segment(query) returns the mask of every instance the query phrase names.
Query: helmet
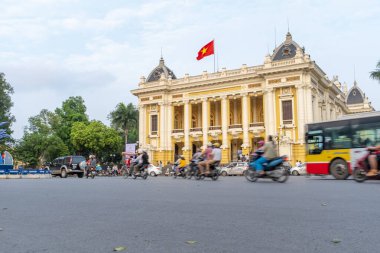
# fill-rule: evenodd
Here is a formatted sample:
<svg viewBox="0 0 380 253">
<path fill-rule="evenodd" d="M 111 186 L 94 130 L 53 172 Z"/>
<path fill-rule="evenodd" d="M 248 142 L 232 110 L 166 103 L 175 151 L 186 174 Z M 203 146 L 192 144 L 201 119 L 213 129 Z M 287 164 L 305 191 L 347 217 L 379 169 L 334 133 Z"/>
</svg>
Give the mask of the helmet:
<svg viewBox="0 0 380 253">
<path fill-rule="evenodd" d="M 209 147 L 212 147 L 213 144 L 210 142 L 206 145 Z"/>
<path fill-rule="evenodd" d="M 138 149 L 137 152 L 139 154 L 143 153 L 142 152 L 142 149 Z"/>
<path fill-rule="evenodd" d="M 214 143 L 213 146 L 217 148 L 221 147 L 220 146 L 220 144 L 218 143 Z"/>
<path fill-rule="evenodd" d="M 184 155 L 180 155 L 180 158 L 183 159 L 185 158 Z"/>
<path fill-rule="evenodd" d="M 258 146 L 261 147 L 266 143 L 262 140 L 258 142 Z"/>
</svg>

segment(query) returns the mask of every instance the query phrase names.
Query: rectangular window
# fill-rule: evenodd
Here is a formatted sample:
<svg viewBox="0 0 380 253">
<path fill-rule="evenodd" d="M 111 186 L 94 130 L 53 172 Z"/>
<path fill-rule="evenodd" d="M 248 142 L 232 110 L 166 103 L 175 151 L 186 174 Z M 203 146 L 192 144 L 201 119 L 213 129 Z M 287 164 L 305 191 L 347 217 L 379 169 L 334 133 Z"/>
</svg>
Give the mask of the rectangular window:
<svg viewBox="0 0 380 253">
<path fill-rule="evenodd" d="M 313 131 L 309 131 L 307 134 L 307 146 L 308 154 L 319 154 L 322 152 L 323 148 L 323 135 L 322 130 L 317 130 Z"/>
<path fill-rule="evenodd" d="M 292 102 L 291 100 L 285 100 L 287 101 L 282 101 L 282 116 L 283 124 L 292 124 L 293 119 Z"/>
<path fill-rule="evenodd" d="M 380 141 L 380 123 L 368 123 L 366 124 L 356 125 L 352 125 L 352 144 L 354 148 L 362 148 L 371 146 L 375 146 L 379 145 Z"/>
<path fill-rule="evenodd" d="M 156 115 L 151 115 L 151 135 L 157 135 L 158 127 L 158 116 Z"/>
<path fill-rule="evenodd" d="M 338 126 L 340 127 L 335 127 L 325 128 L 325 132 L 324 147 L 326 150 L 337 149 L 347 149 L 351 148 L 350 127 L 348 126 Z"/>
</svg>

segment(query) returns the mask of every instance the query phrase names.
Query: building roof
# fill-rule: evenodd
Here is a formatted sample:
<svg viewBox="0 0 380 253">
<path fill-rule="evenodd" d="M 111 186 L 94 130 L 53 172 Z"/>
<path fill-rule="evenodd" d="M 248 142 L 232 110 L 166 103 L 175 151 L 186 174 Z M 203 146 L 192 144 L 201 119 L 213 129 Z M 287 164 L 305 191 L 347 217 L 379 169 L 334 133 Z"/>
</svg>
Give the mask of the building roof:
<svg viewBox="0 0 380 253">
<path fill-rule="evenodd" d="M 171 76 L 171 79 L 176 79 L 176 77 L 172 70 L 167 67 L 164 62 L 164 60 L 161 56 L 158 66 L 152 70 L 148 77 L 146 82 L 152 82 L 156 81 L 160 79 L 163 73 L 166 78 L 170 78 L 168 77 Z"/>
<path fill-rule="evenodd" d="M 305 50 L 299 46 L 296 42 L 292 40 L 292 36 L 289 32 L 286 34 L 286 38 L 284 42 L 275 49 L 273 54 L 272 57 L 272 61 L 275 61 L 287 59 L 294 58 L 298 49 L 299 49 L 303 51 Z"/>
<path fill-rule="evenodd" d="M 348 94 L 346 101 L 347 106 L 348 105 L 355 104 L 360 104 L 364 103 L 365 97 L 363 93 L 359 87 L 358 88 L 357 84 L 355 80 L 354 85 L 349 91 Z"/>
</svg>

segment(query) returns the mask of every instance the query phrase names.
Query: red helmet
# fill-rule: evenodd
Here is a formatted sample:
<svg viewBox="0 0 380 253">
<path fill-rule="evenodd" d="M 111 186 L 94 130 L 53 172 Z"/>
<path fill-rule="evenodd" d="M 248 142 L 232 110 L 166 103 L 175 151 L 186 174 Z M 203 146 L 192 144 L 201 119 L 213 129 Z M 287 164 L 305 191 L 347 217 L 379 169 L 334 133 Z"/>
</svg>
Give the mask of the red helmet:
<svg viewBox="0 0 380 253">
<path fill-rule="evenodd" d="M 258 146 L 261 147 L 266 143 L 262 140 L 258 142 Z"/>
</svg>

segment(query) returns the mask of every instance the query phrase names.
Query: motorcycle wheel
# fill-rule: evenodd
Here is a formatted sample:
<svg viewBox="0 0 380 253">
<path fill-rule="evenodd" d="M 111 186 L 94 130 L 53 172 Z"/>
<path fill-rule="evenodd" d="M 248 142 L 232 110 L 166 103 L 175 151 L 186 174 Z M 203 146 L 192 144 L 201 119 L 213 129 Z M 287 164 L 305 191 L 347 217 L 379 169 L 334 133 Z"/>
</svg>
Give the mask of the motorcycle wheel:
<svg viewBox="0 0 380 253">
<path fill-rule="evenodd" d="M 92 172 L 91 174 L 91 178 L 94 179 L 95 176 Z"/>
<path fill-rule="evenodd" d="M 185 178 L 190 179 L 191 179 L 192 175 L 191 171 L 188 171 L 186 174 Z"/>
<path fill-rule="evenodd" d="M 216 173 L 212 176 L 212 180 L 215 181 L 217 180 L 219 176 L 218 173 Z"/>
<path fill-rule="evenodd" d="M 146 180 L 148 176 L 148 173 L 144 172 L 142 176 L 143 179 Z"/>
<path fill-rule="evenodd" d="M 362 169 L 355 169 L 353 173 L 353 177 L 355 181 L 360 183 L 364 182 L 367 178 L 366 175 L 366 171 Z"/>
<path fill-rule="evenodd" d="M 204 175 L 198 174 L 196 174 L 195 177 L 196 180 L 200 180 L 204 178 Z"/>
<path fill-rule="evenodd" d="M 173 176 L 174 179 L 178 178 L 177 177 L 177 173 L 174 173 Z"/>
<path fill-rule="evenodd" d="M 255 182 L 258 178 L 255 171 L 251 169 L 250 169 L 246 170 L 246 171 L 244 175 L 247 180 L 251 182 Z"/>
<path fill-rule="evenodd" d="M 134 174 L 136 173 L 132 173 L 132 176 L 130 176 L 134 179 L 136 179 L 138 177 Z"/>
<path fill-rule="evenodd" d="M 284 167 L 279 167 L 278 170 L 280 170 L 282 173 L 283 174 L 275 179 L 277 180 L 273 180 L 280 183 L 282 183 L 286 182 L 289 176 Z"/>
</svg>

